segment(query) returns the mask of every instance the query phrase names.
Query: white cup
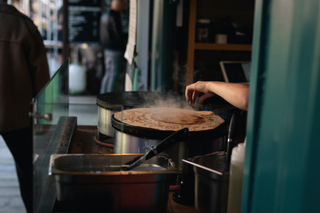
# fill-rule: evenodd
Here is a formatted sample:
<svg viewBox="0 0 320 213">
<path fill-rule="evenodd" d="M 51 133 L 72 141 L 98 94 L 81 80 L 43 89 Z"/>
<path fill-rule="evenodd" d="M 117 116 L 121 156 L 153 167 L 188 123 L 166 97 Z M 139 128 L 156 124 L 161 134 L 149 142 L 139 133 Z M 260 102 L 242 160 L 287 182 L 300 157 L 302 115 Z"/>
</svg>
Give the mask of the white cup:
<svg viewBox="0 0 320 213">
<path fill-rule="evenodd" d="M 225 34 L 216 34 L 215 37 L 215 43 L 224 44 L 228 43 L 227 42 L 227 35 Z"/>
</svg>

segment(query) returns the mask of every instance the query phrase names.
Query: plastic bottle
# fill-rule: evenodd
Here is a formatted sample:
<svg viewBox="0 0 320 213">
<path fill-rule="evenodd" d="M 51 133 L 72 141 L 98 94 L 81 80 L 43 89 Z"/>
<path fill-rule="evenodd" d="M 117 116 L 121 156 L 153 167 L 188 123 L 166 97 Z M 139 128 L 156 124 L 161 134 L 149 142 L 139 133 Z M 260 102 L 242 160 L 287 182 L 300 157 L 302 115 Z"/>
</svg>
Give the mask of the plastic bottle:
<svg viewBox="0 0 320 213">
<path fill-rule="evenodd" d="M 86 88 L 86 69 L 78 63 L 76 62 L 69 65 L 69 93 L 72 94 L 78 94 L 84 92 Z"/>
<path fill-rule="evenodd" d="M 241 197 L 242 189 L 243 169 L 245 153 L 245 143 L 239 143 L 237 147 L 233 148 L 231 157 L 230 170 L 229 184 L 228 201 L 227 213 L 240 213 L 241 211 Z"/>
<path fill-rule="evenodd" d="M 84 92 L 86 88 L 86 79 L 87 81 L 86 74 L 86 69 L 84 66 L 83 67 L 79 61 L 79 57 L 80 53 L 79 48 L 77 45 L 73 51 L 74 57 L 74 61 L 69 67 L 69 93 L 72 94 L 79 94 Z"/>
</svg>

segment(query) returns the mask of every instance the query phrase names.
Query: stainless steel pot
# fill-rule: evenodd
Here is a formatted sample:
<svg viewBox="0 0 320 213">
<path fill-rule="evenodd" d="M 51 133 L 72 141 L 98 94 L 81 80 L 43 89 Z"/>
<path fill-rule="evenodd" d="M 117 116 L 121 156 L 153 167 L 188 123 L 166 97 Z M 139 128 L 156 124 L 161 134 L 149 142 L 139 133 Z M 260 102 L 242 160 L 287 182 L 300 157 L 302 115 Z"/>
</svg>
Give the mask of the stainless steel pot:
<svg viewBox="0 0 320 213">
<path fill-rule="evenodd" d="M 104 155 L 102 154 L 56 154 L 51 156 L 49 171 L 49 175 L 53 175 L 56 182 L 57 194 L 57 201 L 62 202 L 73 211 L 80 206 L 86 203 L 91 206 L 91 210 L 98 206 L 100 211 L 86 211 L 87 212 L 160 212 L 158 213 L 166 212 L 168 197 L 170 176 L 177 173 L 174 163 L 169 159 L 157 156 L 146 161 L 141 165 L 130 171 L 125 171 L 121 170 L 125 163 L 143 155 L 133 154 L 125 154 L 121 155 L 109 154 Z"/>
<path fill-rule="evenodd" d="M 228 191 L 229 183 L 229 172 L 226 172 L 225 170 L 227 162 L 227 157 L 224 151 L 221 151 L 201 156 L 197 156 L 193 158 L 183 159 L 183 161 L 193 166 L 195 179 L 195 206 L 199 213 L 215 212 L 219 212 L 223 213 L 227 212 Z"/>
<path fill-rule="evenodd" d="M 158 99 L 165 99 L 173 96 L 169 93 L 155 92 L 140 91 L 138 92 L 115 92 L 99 94 L 96 99 L 96 103 L 98 107 L 98 137 L 97 135 L 98 141 L 110 143 L 107 139 L 114 136 L 114 130 L 111 123 L 111 116 L 116 112 L 126 109 L 135 108 L 144 105 L 150 105 L 154 104 L 154 101 Z"/>
<path fill-rule="evenodd" d="M 111 124 L 111 116 L 116 112 L 118 111 L 106 108 L 100 107 L 98 109 L 98 130 L 99 134 L 98 138 L 100 141 L 104 141 L 104 136 L 114 137 L 114 129 Z"/>
</svg>

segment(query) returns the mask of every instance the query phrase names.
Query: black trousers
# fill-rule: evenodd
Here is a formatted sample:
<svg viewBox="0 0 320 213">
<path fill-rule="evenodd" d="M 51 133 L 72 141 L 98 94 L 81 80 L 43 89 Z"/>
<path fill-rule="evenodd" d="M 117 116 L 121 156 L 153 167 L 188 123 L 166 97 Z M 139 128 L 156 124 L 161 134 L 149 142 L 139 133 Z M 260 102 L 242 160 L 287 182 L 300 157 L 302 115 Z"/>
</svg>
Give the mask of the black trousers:
<svg viewBox="0 0 320 213">
<path fill-rule="evenodd" d="M 12 154 L 15 161 L 16 169 L 19 182 L 21 195 L 26 208 L 28 213 L 33 212 L 33 167 L 32 163 L 33 157 L 33 153 L 32 128 L 30 127 L 17 130 L 8 132 L 2 132 L 0 133 L 2 136 Z"/>
</svg>

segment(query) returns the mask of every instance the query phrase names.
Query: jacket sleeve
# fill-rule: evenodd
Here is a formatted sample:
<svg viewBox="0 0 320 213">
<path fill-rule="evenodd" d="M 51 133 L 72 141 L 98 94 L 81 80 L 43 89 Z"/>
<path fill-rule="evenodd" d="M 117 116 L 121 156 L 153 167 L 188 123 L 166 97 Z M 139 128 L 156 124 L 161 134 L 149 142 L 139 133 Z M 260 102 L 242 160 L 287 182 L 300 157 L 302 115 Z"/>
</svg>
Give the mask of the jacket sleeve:
<svg viewBox="0 0 320 213">
<path fill-rule="evenodd" d="M 30 50 L 28 59 L 31 73 L 31 79 L 33 87 L 33 98 L 37 95 L 50 79 L 49 69 L 45 46 L 44 46 L 42 37 L 36 27 L 35 27 L 32 33 L 33 33 L 33 43 Z"/>
<path fill-rule="evenodd" d="M 101 44 L 105 47 L 116 50 L 123 50 L 125 46 L 124 44 L 123 37 L 121 20 L 120 13 L 111 10 L 110 12 L 102 15 L 100 26 L 100 38 Z"/>
<path fill-rule="evenodd" d="M 121 22 L 120 13 L 116 14 L 115 14 L 111 16 L 110 15 L 111 21 L 112 22 L 110 22 L 112 26 L 113 31 L 115 35 L 115 38 L 119 40 L 121 40 L 122 36 L 122 26 Z"/>
</svg>

